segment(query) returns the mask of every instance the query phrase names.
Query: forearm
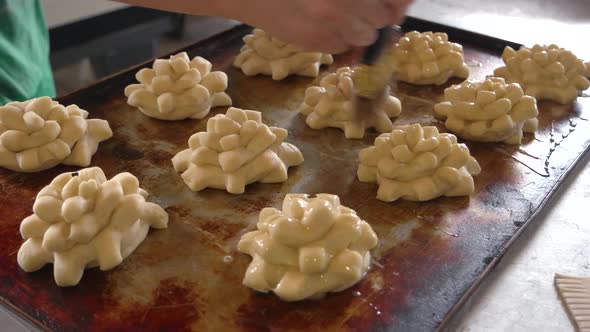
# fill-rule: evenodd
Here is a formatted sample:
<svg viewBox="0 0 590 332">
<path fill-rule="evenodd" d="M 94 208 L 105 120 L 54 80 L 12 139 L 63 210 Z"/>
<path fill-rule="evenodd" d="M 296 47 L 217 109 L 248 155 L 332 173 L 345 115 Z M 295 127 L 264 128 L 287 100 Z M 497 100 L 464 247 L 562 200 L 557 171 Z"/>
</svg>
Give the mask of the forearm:
<svg viewBox="0 0 590 332">
<path fill-rule="evenodd" d="M 235 7 L 243 6 L 242 1 L 228 0 L 117 0 L 117 1 L 139 6 L 172 12 L 194 15 L 207 16 L 219 16 L 236 19 L 239 19 L 239 9 Z"/>
<path fill-rule="evenodd" d="M 193 15 L 224 17 L 237 20 L 262 29 L 279 39 L 299 46 L 306 50 L 320 51 L 328 53 L 336 53 L 344 51 L 353 46 L 367 46 L 375 40 L 377 29 L 392 24 L 398 24 L 404 14 L 407 7 L 413 0 L 381 0 L 377 1 L 357 0 L 117 0 L 130 4 L 162 10 Z"/>
<path fill-rule="evenodd" d="M 247 24 L 263 28 L 269 26 L 268 22 L 280 21 L 282 16 L 286 13 L 297 15 L 298 13 L 285 9 L 285 5 L 297 1 L 291 0 L 115 0 L 133 5 L 167 11 L 192 15 L 222 17 L 237 20 Z M 263 7 L 266 11 L 260 11 Z"/>
</svg>

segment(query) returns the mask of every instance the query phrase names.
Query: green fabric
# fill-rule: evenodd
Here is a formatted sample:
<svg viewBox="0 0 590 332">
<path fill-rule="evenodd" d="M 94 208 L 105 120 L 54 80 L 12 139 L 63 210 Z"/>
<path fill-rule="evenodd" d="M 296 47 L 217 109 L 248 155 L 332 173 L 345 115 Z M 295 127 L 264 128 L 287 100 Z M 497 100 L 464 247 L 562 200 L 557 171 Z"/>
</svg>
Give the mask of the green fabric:
<svg viewBox="0 0 590 332">
<path fill-rule="evenodd" d="M 55 97 L 55 91 L 49 59 L 49 38 L 40 2 L 39 0 L 0 0 L 0 106 L 10 101 L 22 101 L 40 96 Z"/>
</svg>

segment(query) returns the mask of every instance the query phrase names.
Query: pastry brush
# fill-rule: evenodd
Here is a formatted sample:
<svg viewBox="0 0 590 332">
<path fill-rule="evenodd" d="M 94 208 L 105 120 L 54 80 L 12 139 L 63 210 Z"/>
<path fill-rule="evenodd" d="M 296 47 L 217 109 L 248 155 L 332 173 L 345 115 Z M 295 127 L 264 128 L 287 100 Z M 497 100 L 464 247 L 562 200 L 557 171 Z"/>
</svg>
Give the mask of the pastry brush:
<svg viewBox="0 0 590 332">
<path fill-rule="evenodd" d="M 355 67 L 353 74 L 354 93 L 352 106 L 353 108 L 353 119 L 360 121 L 370 121 L 370 117 L 374 117 L 376 111 L 389 93 L 389 84 L 393 77 L 394 69 L 391 62 L 392 46 L 392 36 L 394 31 L 394 27 L 386 27 L 378 30 L 378 37 L 375 42 L 364 50 L 359 66 Z"/>
</svg>

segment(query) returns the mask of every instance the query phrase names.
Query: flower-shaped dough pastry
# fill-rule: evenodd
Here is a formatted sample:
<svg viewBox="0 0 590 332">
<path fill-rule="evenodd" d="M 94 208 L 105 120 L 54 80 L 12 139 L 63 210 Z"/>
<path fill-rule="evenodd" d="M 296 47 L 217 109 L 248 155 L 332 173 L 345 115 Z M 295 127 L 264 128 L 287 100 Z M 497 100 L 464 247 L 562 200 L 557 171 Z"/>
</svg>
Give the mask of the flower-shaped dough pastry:
<svg viewBox="0 0 590 332">
<path fill-rule="evenodd" d="M 257 230 L 243 234 L 237 249 L 253 257 L 242 282 L 247 286 L 261 292 L 272 291 L 282 299 L 288 301 L 297 301 L 309 298 L 320 298 L 329 292 L 339 292 L 354 285 L 363 278 L 369 267 L 371 258 L 370 251 L 377 245 L 377 237 L 368 223 L 358 217 L 353 210 L 341 205 L 338 196 L 319 193 L 314 199 L 304 194 L 287 194 L 281 210 L 274 208 L 265 208 L 260 212 Z"/>
<path fill-rule="evenodd" d="M 100 167 L 81 169 L 78 173 L 64 173 L 58 176 L 39 192 L 33 206 L 34 214 L 24 219 L 20 226 L 20 231 L 25 241 L 19 249 L 17 258 L 19 266 L 28 273 L 41 269 L 46 263 L 53 263 L 55 282 L 60 286 L 72 286 L 78 284 L 82 277 L 85 269 L 99 266 L 101 270 L 108 270 L 117 266 L 137 248 L 145 238 L 150 227 L 159 228 L 167 227 L 168 215 L 161 207 L 153 203 L 146 202 L 147 192 L 140 188 L 136 177 L 128 173 L 120 173 L 108 181 Z"/>
<path fill-rule="evenodd" d="M 318 52 L 305 52 L 301 51 L 294 45 L 288 44 L 268 35 L 266 32 L 260 29 L 254 29 L 252 34 L 246 35 L 243 39 L 245 44 L 234 61 L 234 65 L 242 70 L 245 75 L 252 76 L 260 74 L 272 76 L 272 80 L 281 80 L 292 74 L 301 76 L 318 77 L 320 66 L 325 65 L 329 65 L 333 63 L 333 59 L 332 55 Z"/>
<path fill-rule="evenodd" d="M 191 190 L 198 191 L 207 188 L 225 189 L 231 194 L 240 194 L 244 192 L 246 185 L 254 182 L 271 183 L 286 182 L 288 175 L 287 171 L 288 167 L 299 165 L 304 161 L 301 153 L 294 145 L 284 142 L 288 134 L 287 130 L 282 128 L 270 127 L 262 123 L 260 112 L 230 107 L 225 115 L 219 114 L 209 119 L 207 123 L 207 131 L 197 133 L 191 136 L 188 142 L 189 148 L 178 153 L 172 160 L 175 170 L 182 173 L 182 177 Z"/>
<path fill-rule="evenodd" d="M 535 132 L 538 124 L 537 116 L 538 112 L 535 98 L 524 94 L 522 88 L 516 83 L 507 84 L 503 78 L 491 77 L 482 82 L 466 81 L 458 85 L 453 85 L 445 90 L 445 101 L 434 106 L 435 114 L 444 119 L 446 128 L 461 137 L 470 140 L 488 142 L 505 142 L 509 144 L 521 144 L 523 132 Z"/>
<path fill-rule="evenodd" d="M 507 82 L 521 84 L 526 94 L 539 99 L 548 99 L 563 104 L 573 103 L 580 92 L 590 87 L 590 63 L 585 63 L 571 52 L 556 45 L 535 45 L 531 48 L 522 47 L 517 51 L 508 46 L 504 50 L 502 56 L 505 66 L 498 68 L 494 71 L 495 75 L 505 78 Z"/>
<path fill-rule="evenodd" d="M 380 185 L 376 196 L 381 201 L 391 202 L 401 198 L 414 201 L 426 201 L 442 196 L 463 196 L 473 194 L 474 188 L 473 175 L 477 175 L 481 170 L 479 164 L 471 155 L 466 145 L 457 143 L 455 135 L 444 133 L 439 133 L 436 127 L 432 126 L 423 127 L 419 124 L 399 126 L 390 133 L 380 135 L 375 141 L 375 145 L 360 151 L 359 156 L 360 164 L 357 174 L 360 181 L 365 182 L 376 182 Z"/>
<path fill-rule="evenodd" d="M 35 172 L 51 168 L 61 163 L 66 165 L 83 166 L 89 166 L 92 157 L 96 152 L 100 142 L 112 137 L 112 131 L 107 121 L 96 119 L 87 119 L 89 113 L 75 105 L 64 106 L 48 97 L 42 97 L 22 102 L 12 102 L 0 107 L 0 166 L 17 172 Z"/>
<path fill-rule="evenodd" d="M 304 100 L 298 111 L 306 116 L 306 122 L 312 129 L 321 129 L 327 127 L 336 127 L 343 130 L 346 138 L 360 138 L 364 137 L 365 131 L 370 128 L 375 128 L 379 133 L 390 132 L 393 128 L 390 118 L 397 117 L 401 112 L 401 105 L 400 100 L 392 96 L 387 96 L 381 106 L 372 117 L 355 117 L 353 113 L 352 103 L 354 93 L 352 76 L 354 70 L 346 66 L 338 69 L 336 73 L 331 73 L 322 79 L 319 86 L 315 86 L 309 87 L 306 91 Z"/>
<path fill-rule="evenodd" d="M 438 32 L 436 33 L 428 32 L 420 33 L 416 31 L 412 31 L 405 34 L 394 47 L 390 57 L 398 77 L 402 81 L 414 84 L 423 85 L 431 85 L 429 84 L 441 85 L 448 81 L 451 77 L 456 77 L 466 79 L 469 74 L 469 69 L 464 60 L 463 49 L 460 44 L 449 42 L 447 34 Z"/>
<path fill-rule="evenodd" d="M 227 87 L 227 75 L 220 71 L 211 71 L 212 66 L 210 62 L 203 58 L 198 56 L 191 61 L 185 51 L 166 59 L 158 59 L 154 61 L 153 68 L 142 68 L 136 75 L 136 79 L 141 83 L 128 85 L 125 89 L 125 94 L 128 98 L 128 104 L 137 108 L 147 116 L 162 120 L 202 119 L 207 115 L 212 107 L 231 105 L 232 101 L 225 91 Z"/>
</svg>

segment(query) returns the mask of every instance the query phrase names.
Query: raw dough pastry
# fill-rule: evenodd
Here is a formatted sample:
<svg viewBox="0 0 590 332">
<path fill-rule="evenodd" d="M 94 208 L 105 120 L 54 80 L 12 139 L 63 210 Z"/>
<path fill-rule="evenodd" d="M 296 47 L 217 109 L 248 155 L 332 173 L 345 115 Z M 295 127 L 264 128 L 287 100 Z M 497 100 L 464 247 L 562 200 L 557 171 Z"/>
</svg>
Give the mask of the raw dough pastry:
<svg viewBox="0 0 590 332">
<path fill-rule="evenodd" d="M 282 141 L 288 136 L 288 131 L 282 128 L 270 127 L 262 123 L 260 112 L 230 107 L 225 115 L 219 114 L 209 119 L 207 123 L 207 131 L 197 133 L 191 136 L 188 142 L 189 148 L 178 153 L 172 160 L 175 170 L 182 173 L 182 177 L 191 190 L 198 191 L 209 187 L 219 189 L 224 189 L 233 194 L 240 194 L 244 192 L 246 185 L 254 182 L 271 183 L 277 183 L 286 181 L 288 176 L 287 171 L 288 167 L 299 165 L 303 162 L 303 157 L 300 151 L 293 145 Z"/>
<path fill-rule="evenodd" d="M 85 269 L 99 266 L 101 270 L 108 270 L 117 266 L 136 249 L 145 238 L 150 226 L 158 229 L 167 227 L 168 215 L 160 206 L 145 201 L 148 193 L 139 187 L 138 178 L 128 173 L 120 173 L 108 181 L 100 167 L 81 169 L 78 173 L 64 173 L 58 176 L 47 186 L 40 191 L 33 206 L 34 214 L 24 219 L 20 226 L 20 231 L 25 241 L 19 249 L 17 258 L 19 266 L 26 272 L 31 272 L 41 269 L 46 263 L 53 263 L 55 283 L 60 286 L 72 286 L 78 284 L 82 277 Z"/>
<path fill-rule="evenodd" d="M 570 316 L 575 322 L 580 332 L 590 332 L 590 278 L 576 277 L 568 276 L 560 274 L 555 274 L 555 283 L 558 292 Z"/>
<path fill-rule="evenodd" d="M 292 74 L 296 75 L 312 77 L 318 77 L 320 65 L 329 65 L 333 63 L 333 55 L 316 52 L 305 52 L 301 51 L 294 45 L 288 44 L 270 36 L 261 29 L 254 29 L 252 34 L 246 35 L 243 39 L 245 44 L 234 61 L 234 65 L 242 70 L 245 75 L 252 76 L 260 74 L 267 75 L 271 75 L 273 80 L 281 80 Z"/>
<path fill-rule="evenodd" d="M 224 91 L 228 88 L 227 75 L 219 70 L 211 72 L 212 64 L 204 58 L 197 56 L 191 62 L 186 51 L 173 56 L 169 60 L 163 59 L 154 60 L 153 69 L 147 68 L 142 69 L 135 75 L 140 84 L 132 84 L 126 87 L 125 94 L 128 98 L 128 104 L 137 108 L 147 116 L 163 120 L 202 119 L 207 115 L 212 107 L 232 105 L 231 98 Z"/>
<path fill-rule="evenodd" d="M 464 63 L 463 49 L 460 44 L 449 42 L 447 34 L 438 32 L 436 33 L 428 32 L 420 33 L 416 31 L 412 31 L 405 34 L 394 47 L 393 51 L 391 54 L 391 59 L 399 80 L 414 84 L 423 85 L 431 85 L 429 84 L 441 85 L 448 81 L 451 77 L 456 77 L 466 79 L 469 74 L 469 67 Z"/>
<path fill-rule="evenodd" d="M 370 252 L 377 244 L 377 237 L 369 224 L 359 218 L 353 210 L 341 205 L 338 196 L 326 194 L 318 194 L 314 199 L 304 194 L 287 194 L 283 202 L 282 211 L 274 208 L 265 208 L 260 213 L 257 230 L 243 234 L 237 249 L 253 257 L 242 282 L 247 286 L 261 292 L 272 291 L 282 299 L 288 301 L 297 301 L 309 298 L 317 299 L 329 292 L 339 292 L 354 285 L 363 278 L 369 268 L 371 257 Z"/>
<path fill-rule="evenodd" d="M 506 66 L 498 68 L 494 71 L 495 75 L 505 78 L 509 83 L 519 83 L 523 88 L 526 94 L 539 99 L 550 99 L 562 104 L 568 104 L 574 102 L 580 92 L 590 87 L 590 81 L 586 78 L 590 76 L 590 63 L 585 63 L 571 52 L 555 45 L 535 45 L 531 48 L 522 47 L 517 51 L 509 47 L 504 48 L 502 58 Z"/>
<path fill-rule="evenodd" d="M 363 138 L 366 129 L 374 127 L 379 133 L 390 132 L 393 128 L 390 118 L 397 117 L 401 112 L 401 105 L 400 100 L 392 96 L 388 96 L 385 101 L 382 109 L 378 110 L 375 116 L 361 118 L 361 122 L 354 120 L 352 105 L 354 91 L 353 90 L 352 69 L 348 67 L 343 67 L 338 69 L 336 73 L 329 74 L 321 80 L 320 86 L 315 86 L 309 87 L 306 91 L 304 101 L 298 111 L 307 116 L 305 121 L 312 129 L 321 129 L 327 127 L 336 127 L 344 130 L 346 138 Z"/>
<path fill-rule="evenodd" d="M 447 129 L 468 140 L 488 142 L 505 142 L 509 144 L 521 144 L 523 132 L 535 132 L 538 125 L 537 117 L 538 113 L 535 97 L 524 95 L 522 88 L 517 83 L 507 84 L 503 78 L 491 77 L 482 82 L 466 81 L 458 85 L 453 85 L 445 90 L 445 97 L 446 101 L 435 105 L 434 110 L 437 116 L 446 119 L 445 124 Z"/>
<path fill-rule="evenodd" d="M 66 165 L 83 166 L 88 166 L 100 142 L 112 137 L 112 131 L 107 121 L 98 119 L 87 119 L 88 112 L 75 105 L 64 106 L 48 97 L 42 97 L 22 102 L 12 102 L 0 107 L 0 166 L 17 172 L 35 172 L 51 168 L 61 163 Z"/>
<path fill-rule="evenodd" d="M 360 181 L 365 182 L 376 182 L 380 185 L 376 196 L 381 201 L 391 202 L 401 198 L 414 201 L 426 201 L 442 196 L 448 197 L 470 195 L 475 190 L 472 175 L 477 175 L 481 170 L 479 164 L 471 155 L 466 145 L 457 143 L 455 135 L 444 133 L 440 134 L 435 126 L 427 126 L 423 127 L 419 124 L 396 127 L 391 133 L 383 134 L 376 138 L 374 146 L 361 150 L 359 154 L 360 165 L 357 174 Z"/>
</svg>

